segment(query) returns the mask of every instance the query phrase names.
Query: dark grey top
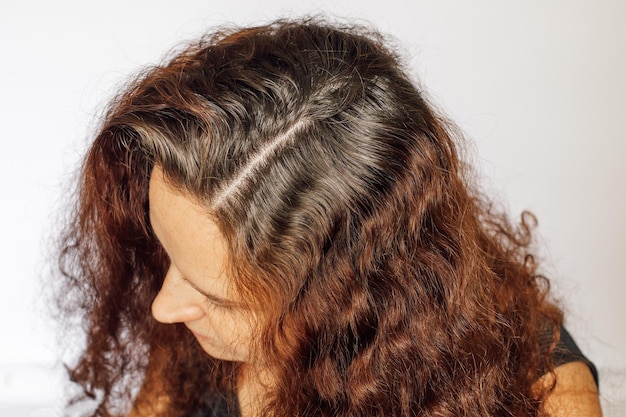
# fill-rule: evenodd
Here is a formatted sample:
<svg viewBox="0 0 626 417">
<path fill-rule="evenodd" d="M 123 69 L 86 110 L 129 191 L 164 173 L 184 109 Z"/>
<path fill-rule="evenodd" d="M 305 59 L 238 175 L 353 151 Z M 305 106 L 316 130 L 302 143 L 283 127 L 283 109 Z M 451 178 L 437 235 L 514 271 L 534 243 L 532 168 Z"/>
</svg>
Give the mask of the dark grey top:
<svg viewBox="0 0 626 417">
<path fill-rule="evenodd" d="M 592 373 L 597 386 L 598 384 L 598 373 L 595 366 L 582 352 L 566 329 L 561 326 L 560 335 L 560 339 L 553 354 L 553 361 L 555 366 L 557 366 L 572 362 L 581 361 L 588 365 Z M 240 415 L 236 398 L 228 398 L 222 395 L 217 395 L 212 398 L 207 398 L 207 400 L 202 408 L 191 413 L 188 417 L 237 417 Z M 552 335 L 548 333 L 539 341 L 541 345 L 546 351 L 552 342 Z"/>
</svg>

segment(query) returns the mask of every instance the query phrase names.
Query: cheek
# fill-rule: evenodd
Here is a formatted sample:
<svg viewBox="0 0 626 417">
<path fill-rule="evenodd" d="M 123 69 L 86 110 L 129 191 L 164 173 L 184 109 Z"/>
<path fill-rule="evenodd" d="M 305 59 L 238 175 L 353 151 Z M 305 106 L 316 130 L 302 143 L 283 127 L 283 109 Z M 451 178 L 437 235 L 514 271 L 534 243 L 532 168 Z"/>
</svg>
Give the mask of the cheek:
<svg viewBox="0 0 626 417">
<path fill-rule="evenodd" d="M 212 320 L 213 329 L 222 341 L 226 344 L 240 345 L 243 344 L 247 345 L 251 338 L 251 329 L 249 323 L 246 322 L 239 318 L 226 317 L 222 317 L 221 320 Z"/>
<path fill-rule="evenodd" d="M 231 356 L 230 360 L 243 361 L 247 363 L 253 338 L 253 331 L 252 320 L 247 316 L 229 311 L 217 311 L 207 312 L 204 334 L 208 337 L 205 342 Z"/>
</svg>

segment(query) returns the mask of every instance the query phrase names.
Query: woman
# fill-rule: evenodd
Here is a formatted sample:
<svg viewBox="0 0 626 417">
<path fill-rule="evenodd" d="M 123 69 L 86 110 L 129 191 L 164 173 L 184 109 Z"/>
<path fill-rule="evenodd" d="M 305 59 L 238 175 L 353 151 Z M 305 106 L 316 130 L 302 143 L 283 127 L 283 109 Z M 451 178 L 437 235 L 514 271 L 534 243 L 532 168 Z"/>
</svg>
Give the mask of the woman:
<svg viewBox="0 0 626 417">
<path fill-rule="evenodd" d="M 132 402 L 132 416 L 332 416 L 470 416 L 600 415 L 591 366 L 561 329 L 561 311 L 549 300 L 546 280 L 538 276 L 528 249 L 533 218 L 526 214 L 516 228 L 475 191 L 458 156 L 450 126 L 435 114 L 379 35 L 361 28 L 335 27 L 319 21 L 279 21 L 267 26 L 214 34 L 187 48 L 164 65 L 149 69 L 112 103 L 83 166 L 75 217 L 65 236 L 61 264 L 65 279 L 63 308 L 83 313 L 88 345 L 69 375 L 84 390 L 76 400 L 94 399 L 96 416 L 124 415 Z"/>
</svg>

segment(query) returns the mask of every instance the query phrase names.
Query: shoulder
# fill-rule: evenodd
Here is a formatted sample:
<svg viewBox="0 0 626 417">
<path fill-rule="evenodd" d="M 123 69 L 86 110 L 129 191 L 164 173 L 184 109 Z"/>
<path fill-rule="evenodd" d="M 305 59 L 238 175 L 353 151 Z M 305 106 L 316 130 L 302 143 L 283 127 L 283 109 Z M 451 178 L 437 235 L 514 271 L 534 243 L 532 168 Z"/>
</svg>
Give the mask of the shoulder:
<svg viewBox="0 0 626 417">
<path fill-rule="evenodd" d="M 545 410 L 553 417 L 598 417 L 602 416 L 598 389 L 594 377 L 587 363 L 579 361 L 565 363 L 556 367 L 553 373 L 545 374 L 537 383 L 539 389 L 554 384 L 554 388 L 546 399 L 544 403 Z"/>
<path fill-rule="evenodd" d="M 553 372 L 547 372 L 534 386 L 537 392 L 552 388 L 548 396 L 544 401 L 544 406 L 549 415 L 553 417 L 598 417 L 602 415 L 600 406 L 598 386 L 598 373 L 594 364 L 583 353 L 567 330 L 562 325 L 559 329 L 559 340 L 552 352 L 551 359 L 555 367 Z M 552 331 L 547 331 L 542 336 L 540 342 L 541 349 L 545 352 L 550 348 L 554 335 Z"/>
</svg>

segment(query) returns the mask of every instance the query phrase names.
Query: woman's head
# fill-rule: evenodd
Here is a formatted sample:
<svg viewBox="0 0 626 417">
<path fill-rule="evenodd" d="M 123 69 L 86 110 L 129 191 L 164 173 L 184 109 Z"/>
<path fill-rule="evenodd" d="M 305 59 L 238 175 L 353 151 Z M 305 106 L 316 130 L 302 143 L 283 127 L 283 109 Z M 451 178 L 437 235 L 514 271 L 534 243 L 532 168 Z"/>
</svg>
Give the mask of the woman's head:
<svg viewBox="0 0 626 417">
<path fill-rule="evenodd" d="M 163 182 L 195 202 L 219 228 L 232 259 L 225 275 L 231 277 L 236 290 L 253 309 L 270 310 L 274 318 L 287 313 L 296 300 L 319 286 L 332 294 L 331 286 L 352 285 L 334 268 L 351 265 L 350 279 L 364 279 L 355 268 L 372 268 L 384 259 L 383 247 L 392 243 L 400 229 L 412 228 L 416 240 L 422 213 L 418 211 L 406 216 L 406 209 L 428 210 L 429 205 L 444 203 L 457 186 L 457 159 L 449 139 L 413 85 L 408 80 L 395 57 L 382 44 L 379 38 L 316 24 L 282 23 L 218 36 L 188 49 L 166 66 L 152 70 L 134 86 L 113 111 L 101 137 L 109 146 L 123 148 L 124 158 L 145 159 L 144 165 L 156 168 Z M 361 229 L 374 222 L 377 229 L 365 237 Z M 128 175 L 146 176 L 146 172 L 131 171 Z M 352 297 L 349 293 L 340 293 L 339 298 Z"/>
<path fill-rule="evenodd" d="M 171 382 L 168 389 L 182 400 L 194 397 L 189 382 L 208 378 L 217 386 L 227 373 L 194 369 L 199 360 L 188 336 L 149 322 L 145 315 L 154 297 L 153 312 L 159 322 L 183 322 L 195 333 L 202 348 L 215 358 L 236 361 L 261 360 L 280 381 L 268 403 L 275 412 L 293 415 L 313 406 L 323 414 L 390 415 L 392 409 L 410 415 L 417 408 L 433 411 L 509 407 L 516 401 L 500 398 L 515 385 L 528 396 L 533 375 L 520 367 L 540 361 L 532 345 L 539 298 L 532 267 L 522 261 L 528 238 L 483 208 L 483 203 L 467 190 L 451 136 L 379 35 L 358 28 L 338 27 L 314 21 L 280 22 L 266 26 L 215 34 L 179 53 L 167 64 L 150 69 L 113 103 L 85 164 L 78 217 L 65 252 L 80 264 L 79 271 L 68 276 L 88 275 L 84 290 L 93 297 L 84 305 L 95 322 L 107 323 L 107 333 L 92 327 L 93 338 L 99 338 L 75 372 L 76 379 L 86 381 L 94 361 L 112 351 L 123 351 L 128 330 L 149 349 L 176 351 L 176 358 L 147 372 L 177 371 L 177 381 L 188 381 L 185 389 Z M 459 405 L 455 398 L 476 391 L 486 393 Z M 517 374 L 503 381 L 513 365 Z"/>
</svg>

